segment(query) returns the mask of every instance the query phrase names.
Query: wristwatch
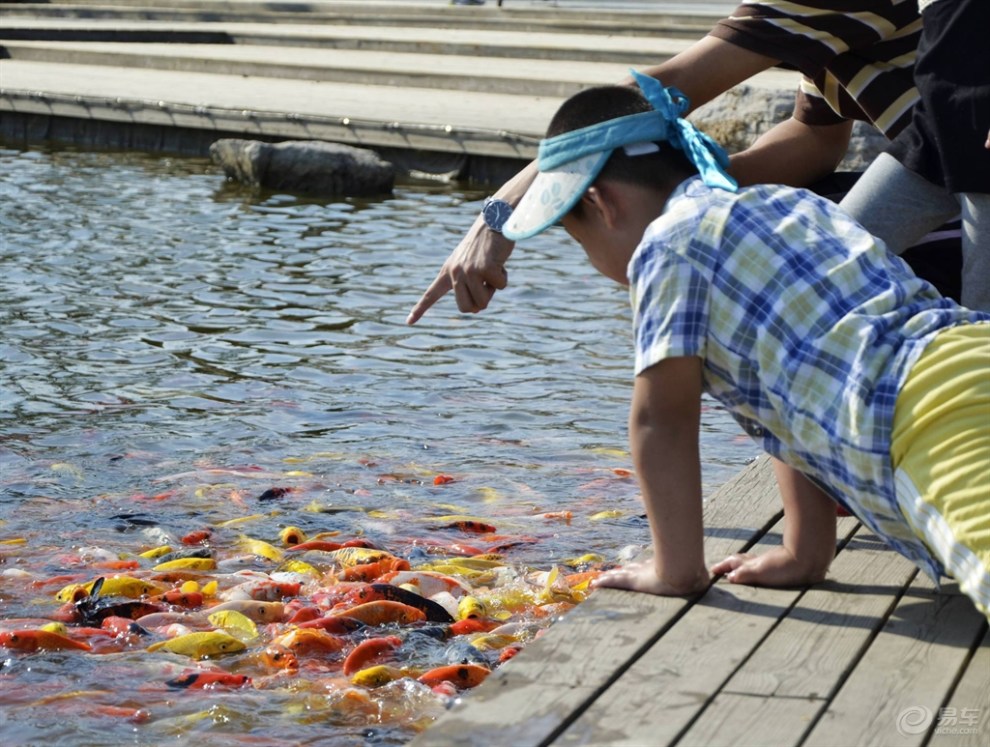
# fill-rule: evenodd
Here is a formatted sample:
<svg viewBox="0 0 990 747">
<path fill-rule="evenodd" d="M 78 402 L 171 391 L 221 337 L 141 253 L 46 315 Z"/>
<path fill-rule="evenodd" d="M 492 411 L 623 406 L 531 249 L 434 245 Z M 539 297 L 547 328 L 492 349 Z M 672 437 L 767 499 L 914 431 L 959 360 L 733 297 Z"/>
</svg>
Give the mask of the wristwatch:
<svg viewBox="0 0 990 747">
<path fill-rule="evenodd" d="M 482 215 L 485 223 L 490 229 L 496 232 L 501 233 L 504 226 L 512 214 L 513 209 L 511 205 L 505 201 L 500 199 L 489 197 L 483 203 Z"/>
</svg>

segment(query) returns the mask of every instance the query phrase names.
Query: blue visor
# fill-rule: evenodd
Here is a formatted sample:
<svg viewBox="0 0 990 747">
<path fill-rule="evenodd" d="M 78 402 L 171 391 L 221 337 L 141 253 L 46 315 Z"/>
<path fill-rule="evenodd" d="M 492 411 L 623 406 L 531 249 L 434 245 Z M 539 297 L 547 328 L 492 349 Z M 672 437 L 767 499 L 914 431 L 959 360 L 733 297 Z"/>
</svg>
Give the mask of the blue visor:
<svg viewBox="0 0 990 747">
<path fill-rule="evenodd" d="M 558 222 L 569 212 L 594 181 L 615 149 L 623 146 L 630 155 L 653 150 L 642 146 L 650 143 L 665 142 L 683 151 L 709 186 L 735 191 L 738 185 L 727 172 L 728 156 L 718 144 L 681 116 L 689 106 L 687 98 L 675 88 L 666 88 L 656 79 L 631 71 L 643 94 L 653 107 L 652 111 L 620 117 L 542 140 L 539 147 L 538 166 L 540 172 L 503 228 L 503 235 L 512 240 L 519 240 L 535 236 Z"/>
</svg>

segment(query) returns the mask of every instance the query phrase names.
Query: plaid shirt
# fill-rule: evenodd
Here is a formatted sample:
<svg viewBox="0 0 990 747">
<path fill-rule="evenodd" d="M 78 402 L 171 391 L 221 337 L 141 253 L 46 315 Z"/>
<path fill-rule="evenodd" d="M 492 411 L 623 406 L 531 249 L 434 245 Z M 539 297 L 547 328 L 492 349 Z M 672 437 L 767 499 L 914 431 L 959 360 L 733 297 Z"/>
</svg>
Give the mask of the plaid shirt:
<svg viewBox="0 0 990 747">
<path fill-rule="evenodd" d="M 736 193 L 708 188 L 696 177 L 678 186 L 660 217 L 649 226 L 628 267 L 638 374 L 666 357 L 701 356 L 705 391 L 725 405 L 746 432 L 770 454 L 806 474 L 892 546 L 937 579 L 944 571 L 909 527 L 897 505 L 890 452 L 894 406 L 902 383 L 927 343 L 939 330 L 960 322 L 990 319 L 990 315 L 969 311 L 944 298 L 830 202 L 807 191 L 768 185 L 743 189 Z"/>
</svg>

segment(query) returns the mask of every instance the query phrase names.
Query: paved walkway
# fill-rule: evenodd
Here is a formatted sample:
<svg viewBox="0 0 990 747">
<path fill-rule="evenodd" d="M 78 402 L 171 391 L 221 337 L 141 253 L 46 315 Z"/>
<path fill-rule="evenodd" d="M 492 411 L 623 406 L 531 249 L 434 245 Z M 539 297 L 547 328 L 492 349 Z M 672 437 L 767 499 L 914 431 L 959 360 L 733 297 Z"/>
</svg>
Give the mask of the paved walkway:
<svg viewBox="0 0 990 747">
<path fill-rule="evenodd" d="M 625 8 L 591 13 L 587 3 L 507 2 L 502 10 L 494 6 L 462 7 L 426 0 L 370 3 L 327 2 L 310 4 L 304 15 L 296 4 L 250 0 L 215 2 L 181 0 L 150 10 L 134 0 L 92 6 L 82 2 L 35 5 L 0 3 L 0 112 L 12 113 L 4 132 L 18 126 L 29 133 L 64 132 L 66 122 L 100 124 L 76 127 L 83 138 L 107 138 L 123 128 L 173 128 L 161 142 L 202 150 L 209 137 L 315 138 L 371 147 L 454 154 L 460 157 L 530 159 L 551 115 L 563 99 L 585 86 L 615 82 L 631 67 L 665 60 L 700 37 L 718 15 L 713 4 L 678 3 L 679 13 L 660 3 L 621 3 Z M 792 88 L 795 74 L 772 70 L 755 80 L 756 85 Z"/>
</svg>

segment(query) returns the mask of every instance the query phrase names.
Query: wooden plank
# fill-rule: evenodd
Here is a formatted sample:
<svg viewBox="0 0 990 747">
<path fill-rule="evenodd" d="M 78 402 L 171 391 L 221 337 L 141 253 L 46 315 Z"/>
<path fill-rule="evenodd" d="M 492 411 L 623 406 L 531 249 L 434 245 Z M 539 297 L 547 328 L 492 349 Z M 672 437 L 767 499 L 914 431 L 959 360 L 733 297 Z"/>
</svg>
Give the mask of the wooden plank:
<svg viewBox="0 0 990 747">
<path fill-rule="evenodd" d="M 990 742 L 990 632 L 988 632 L 975 652 L 953 694 L 939 713 L 939 721 L 928 743 L 929 747 L 986 747 Z"/>
<path fill-rule="evenodd" d="M 603 694 L 555 741 L 554 745 L 587 744 L 632 745 L 673 743 L 694 721 L 739 665 L 753 653 L 804 592 L 803 588 L 781 589 L 751 587 L 723 583 L 713 587 Z M 769 532 L 754 550 L 760 552 L 779 544 L 780 536 Z M 847 537 L 858 527 L 854 519 L 842 521 L 843 535 Z"/>
<path fill-rule="evenodd" d="M 917 573 L 914 565 L 889 549 L 861 528 L 836 556 L 827 581 L 807 590 L 758 648 L 724 686 L 718 696 L 693 723 L 680 744 L 758 744 L 797 745 L 855 664 L 907 585 Z M 764 724 L 748 708 L 779 714 L 781 718 Z"/>
<path fill-rule="evenodd" d="M 472 744 L 472 734 L 480 734 L 478 744 L 513 747 L 542 744 L 609 685 L 618 673 L 639 657 L 691 604 L 688 600 L 601 589 L 551 627 L 546 634 L 528 646 L 410 744 L 417 747 Z M 758 459 L 706 502 L 706 552 L 709 559 L 747 548 L 781 516 L 775 481 L 767 459 Z M 710 593 L 714 600 L 729 602 L 732 595 Z"/>
<path fill-rule="evenodd" d="M 800 594 L 801 590 L 764 588 L 726 584 L 715 585 L 658 641 L 560 735 L 553 745 L 662 745 L 672 743 L 691 723 L 734 670 L 758 645 Z"/>
<path fill-rule="evenodd" d="M 797 745 L 801 736 L 815 720 L 822 709 L 827 705 L 827 701 L 814 698 L 793 698 L 739 694 L 722 692 L 718 695 L 710 706 L 682 739 L 677 741 L 677 747 L 709 747 L 714 744 L 723 747 L 751 747 L 755 745 L 774 745 L 778 747 Z"/>
<path fill-rule="evenodd" d="M 952 593 L 935 593 L 930 579 L 919 574 L 903 596 L 889 619 L 803 743 L 807 747 L 833 747 L 837 745 L 881 745 L 892 747 L 924 744 L 931 720 L 950 692 L 971 650 L 985 633 L 986 621 L 967 597 Z"/>
<path fill-rule="evenodd" d="M 918 572 L 916 566 L 861 528 L 849 543 L 838 553 L 825 583 L 809 589 L 759 649 L 725 686 L 724 691 L 740 694 L 805 698 L 830 698 L 859 658 L 873 636 L 882 626 L 905 588 Z"/>
</svg>

